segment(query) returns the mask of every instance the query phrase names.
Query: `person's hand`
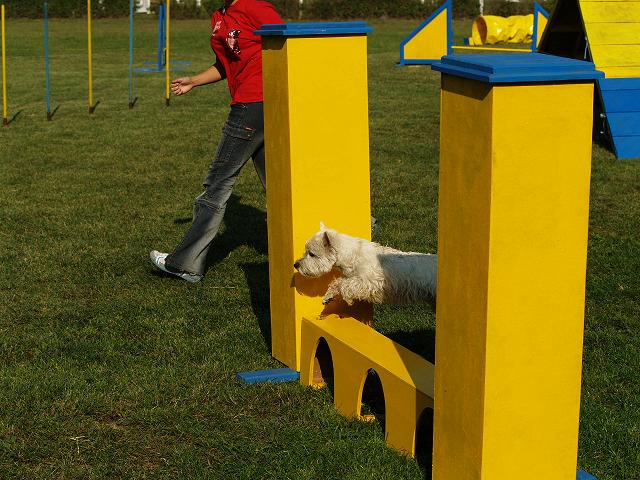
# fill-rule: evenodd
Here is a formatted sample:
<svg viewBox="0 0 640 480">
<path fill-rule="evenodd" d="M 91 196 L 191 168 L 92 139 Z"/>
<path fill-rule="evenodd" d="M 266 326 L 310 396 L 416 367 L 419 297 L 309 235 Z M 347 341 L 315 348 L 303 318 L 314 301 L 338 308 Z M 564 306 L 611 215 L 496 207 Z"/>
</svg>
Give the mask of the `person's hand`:
<svg viewBox="0 0 640 480">
<path fill-rule="evenodd" d="M 175 79 L 171 83 L 171 90 L 174 94 L 178 96 L 183 95 L 187 93 L 192 90 L 195 85 L 191 77 L 184 77 Z"/>
</svg>

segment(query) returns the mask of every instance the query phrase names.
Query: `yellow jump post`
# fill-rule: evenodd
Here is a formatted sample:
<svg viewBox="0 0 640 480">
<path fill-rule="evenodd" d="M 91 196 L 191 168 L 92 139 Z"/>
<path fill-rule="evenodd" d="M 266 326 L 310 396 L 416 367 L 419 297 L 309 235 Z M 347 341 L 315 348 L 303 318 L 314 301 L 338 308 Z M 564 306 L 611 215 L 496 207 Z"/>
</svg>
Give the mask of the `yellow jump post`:
<svg viewBox="0 0 640 480">
<path fill-rule="evenodd" d="M 582 354 L 592 130 L 593 80 L 601 76 L 591 63 L 533 53 L 529 55 L 490 54 L 459 57 L 446 56 L 432 68 L 442 72 L 439 204 L 439 257 L 435 387 L 433 480 L 553 479 L 576 480 Z"/>
<path fill-rule="evenodd" d="M 93 100 L 93 86 L 92 63 L 92 15 L 91 0 L 87 0 L 87 21 L 88 55 L 88 100 L 89 104 L 88 106 L 89 114 L 93 114 L 95 110 L 95 106 Z"/>
<path fill-rule="evenodd" d="M 6 45 L 5 22 L 5 7 L 4 2 L 0 6 L 1 37 L 2 69 L 2 85 L 3 107 L 3 117 L 2 121 L 4 127 L 8 125 L 7 102 L 7 96 L 6 63 Z"/>
<path fill-rule="evenodd" d="M 272 343 L 273 356 L 292 369 L 300 370 L 300 333 L 302 317 L 316 318 L 319 314 L 337 309 L 343 314 L 367 322 L 372 320 L 371 306 L 355 305 L 353 309 L 333 302 L 324 310 L 321 300 L 328 283 L 327 279 L 310 280 L 295 274 L 294 261 L 303 255 L 305 241 L 319 230 L 320 221 L 350 235 L 370 238 L 370 192 L 367 65 L 367 33 L 371 31 L 365 22 L 264 25 L 257 33 L 263 36 L 263 61 L 267 197 Z"/>
</svg>

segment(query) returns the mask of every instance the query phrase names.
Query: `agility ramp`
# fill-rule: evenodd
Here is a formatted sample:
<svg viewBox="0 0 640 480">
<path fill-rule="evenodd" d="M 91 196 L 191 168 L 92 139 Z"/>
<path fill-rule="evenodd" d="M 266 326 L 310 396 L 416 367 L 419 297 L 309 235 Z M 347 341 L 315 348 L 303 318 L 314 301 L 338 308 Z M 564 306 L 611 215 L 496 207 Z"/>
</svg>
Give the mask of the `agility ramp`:
<svg viewBox="0 0 640 480">
<path fill-rule="evenodd" d="M 335 407 L 347 418 L 362 418 L 361 411 L 365 381 L 370 371 L 374 370 L 381 383 L 384 402 L 384 418 L 385 440 L 388 445 L 413 457 L 416 452 L 416 431 L 423 413 L 427 409 L 433 409 L 434 365 L 366 325 L 352 318 L 341 318 L 335 314 L 322 319 L 302 318 L 301 383 L 308 386 L 328 384 L 333 386 Z M 322 359 L 322 345 L 329 350 Z"/>
<path fill-rule="evenodd" d="M 605 73 L 605 78 L 598 81 L 598 91 L 595 104 L 596 116 L 596 135 L 603 135 L 610 143 L 617 159 L 640 158 L 640 1 L 559 0 L 540 44 L 540 52 L 572 58 L 592 61 L 597 69 Z"/>
<path fill-rule="evenodd" d="M 538 3 L 534 3 L 532 40 L 531 49 L 513 48 L 499 46 L 495 47 L 473 46 L 467 45 L 461 46 L 453 45 L 452 6 L 452 0 L 447 0 L 426 20 L 421 24 L 400 43 L 400 55 L 399 66 L 422 65 L 429 65 L 439 60 L 442 56 L 451 54 L 455 51 L 471 51 L 475 50 L 522 53 L 535 52 L 537 48 L 539 39 L 546 26 L 549 15 Z M 479 23 L 489 28 L 493 28 L 483 21 L 483 17 L 478 17 Z M 497 31 L 487 32 L 490 37 L 496 37 Z M 495 26 L 494 31 L 503 27 Z"/>
</svg>

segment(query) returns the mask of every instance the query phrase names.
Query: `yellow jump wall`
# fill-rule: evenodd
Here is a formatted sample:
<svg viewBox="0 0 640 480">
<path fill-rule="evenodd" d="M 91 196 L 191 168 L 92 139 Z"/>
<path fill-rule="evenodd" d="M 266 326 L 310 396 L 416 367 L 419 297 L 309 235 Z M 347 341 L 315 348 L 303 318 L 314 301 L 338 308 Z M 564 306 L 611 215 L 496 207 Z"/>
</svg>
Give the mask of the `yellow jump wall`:
<svg viewBox="0 0 640 480">
<path fill-rule="evenodd" d="M 575 480 L 576 472 L 580 395 L 591 151 L 593 79 L 599 76 L 590 63 L 537 54 L 521 55 L 472 55 L 463 60 L 446 57 L 433 68 L 442 72 L 438 271 L 433 480 L 484 480 L 507 479 L 530 480 Z"/>
<path fill-rule="evenodd" d="M 320 222 L 347 234 L 370 239 L 370 195 L 367 60 L 367 34 L 371 29 L 363 22 L 349 22 L 347 28 L 334 24 L 293 24 L 265 26 L 257 32 L 263 36 L 263 58 L 269 259 L 272 340 L 272 355 L 293 369 L 300 371 L 300 326 L 303 315 L 313 319 L 323 312 L 330 313 L 337 309 L 343 314 L 369 323 L 373 319 L 371 306 L 356 305 L 352 308 L 332 302 L 326 310 L 321 302 L 330 278 L 307 279 L 295 273 L 293 263 L 303 255 L 306 240 L 319 230 Z M 336 25 L 335 28 L 316 28 L 317 25 Z"/>
</svg>

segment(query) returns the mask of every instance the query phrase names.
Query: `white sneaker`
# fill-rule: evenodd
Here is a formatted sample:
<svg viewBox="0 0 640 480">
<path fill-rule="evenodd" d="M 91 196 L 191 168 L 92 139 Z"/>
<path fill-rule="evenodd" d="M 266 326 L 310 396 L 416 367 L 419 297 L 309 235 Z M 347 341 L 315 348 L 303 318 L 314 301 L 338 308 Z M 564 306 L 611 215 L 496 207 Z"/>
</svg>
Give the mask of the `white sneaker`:
<svg viewBox="0 0 640 480">
<path fill-rule="evenodd" d="M 190 283 L 196 283 L 202 280 L 203 275 L 192 274 L 185 272 L 176 272 L 168 270 L 165 264 L 165 260 L 168 255 L 167 253 L 164 253 L 154 250 L 150 252 L 150 257 L 151 261 L 156 268 L 162 271 L 167 273 L 178 277 Z"/>
</svg>

